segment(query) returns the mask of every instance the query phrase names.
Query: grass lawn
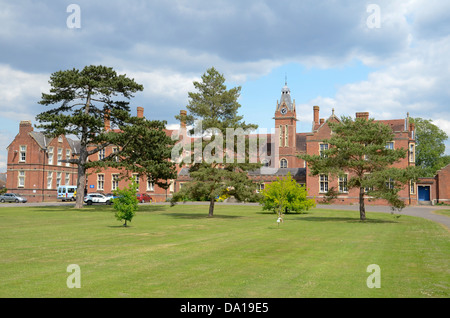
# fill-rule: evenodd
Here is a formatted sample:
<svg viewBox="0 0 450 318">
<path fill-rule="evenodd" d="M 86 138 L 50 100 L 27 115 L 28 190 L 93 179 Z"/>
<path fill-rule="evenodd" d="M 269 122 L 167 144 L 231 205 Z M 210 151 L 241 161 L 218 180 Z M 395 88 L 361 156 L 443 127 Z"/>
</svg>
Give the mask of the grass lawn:
<svg viewBox="0 0 450 318">
<path fill-rule="evenodd" d="M 447 210 L 447 209 L 443 210 L 436 210 L 434 213 L 441 215 L 447 216 L 450 217 L 450 209 Z"/>
<path fill-rule="evenodd" d="M 367 212 L 368 221 L 360 222 L 358 212 L 313 209 L 306 214 L 287 214 L 283 224 L 277 226 L 275 214 L 270 214 L 255 206 L 216 206 L 214 218 L 207 218 L 208 206 L 180 205 L 173 207 L 158 205 L 142 205 L 129 227 L 125 228 L 114 217 L 114 212 L 111 206 L 93 206 L 80 210 L 58 207 L 0 207 L 0 297 L 198 297 L 274 298 L 307 297 L 450 297 L 450 234 L 441 226 L 425 219 L 405 216 L 398 218 L 389 214 Z M 66 267 L 71 264 L 79 264 L 81 272 L 81 288 L 69 289 L 66 284 L 69 274 Z M 370 274 L 366 268 L 372 264 L 379 264 L 381 272 L 381 288 L 368 288 L 366 282 Z"/>
</svg>

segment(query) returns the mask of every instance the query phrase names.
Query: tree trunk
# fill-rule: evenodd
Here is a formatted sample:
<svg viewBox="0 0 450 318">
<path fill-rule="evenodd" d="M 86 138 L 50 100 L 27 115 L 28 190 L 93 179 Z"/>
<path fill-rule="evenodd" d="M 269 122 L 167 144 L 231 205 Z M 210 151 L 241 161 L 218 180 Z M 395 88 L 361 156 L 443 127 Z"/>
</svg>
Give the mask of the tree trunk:
<svg viewBox="0 0 450 318">
<path fill-rule="evenodd" d="M 79 161 L 77 169 L 78 172 L 77 189 L 76 201 L 75 208 L 79 209 L 83 208 L 84 198 L 85 193 L 84 193 L 86 185 L 86 173 L 85 164 L 87 160 L 87 149 L 81 145 Z"/>
<path fill-rule="evenodd" d="M 360 213 L 360 220 L 365 220 L 366 218 L 365 212 L 364 195 L 364 188 L 362 187 L 360 187 L 359 199 Z"/>
<path fill-rule="evenodd" d="M 86 184 L 86 169 L 85 165 L 87 161 L 88 157 L 87 142 L 87 138 L 88 134 L 86 125 L 82 129 L 81 143 L 80 148 L 80 155 L 78 161 L 78 166 L 77 171 L 78 169 L 77 192 L 76 203 L 75 208 L 79 209 L 83 208 Z M 88 95 L 86 101 L 84 112 L 87 116 L 89 114 L 91 89 L 89 89 Z"/>
<path fill-rule="evenodd" d="M 214 196 L 213 198 L 212 196 L 210 200 L 209 213 L 209 217 L 212 217 L 213 215 L 215 200 Z"/>
</svg>

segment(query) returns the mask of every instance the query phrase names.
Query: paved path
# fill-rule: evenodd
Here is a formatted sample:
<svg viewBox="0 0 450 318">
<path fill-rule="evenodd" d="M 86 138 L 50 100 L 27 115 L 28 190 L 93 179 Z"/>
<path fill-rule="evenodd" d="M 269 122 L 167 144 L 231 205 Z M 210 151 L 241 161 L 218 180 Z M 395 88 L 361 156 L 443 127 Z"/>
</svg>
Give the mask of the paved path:
<svg viewBox="0 0 450 318">
<path fill-rule="evenodd" d="M 395 212 L 396 214 L 403 215 L 407 215 L 424 218 L 441 224 L 450 231 L 450 217 L 442 215 L 439 215 L 433 212 L 440 209 L 446 209 L 450 210 L 450 206 L 413 206 L 409 207 L 405 207 L 401 212 Z M 73 206 L 74 202 L 47 202 L 43 203 L 28 203 L 24 204 L 18 203 L 0 203 L 0 207 L 15 207 L 38 206 Z M 344 210 L 359 211 L 359 204 L 353 205 L 317 205 L 317 208 L 332 209 Z M 370 206 L 366 205 L 366 212 L 378 212 L 391 213 L 391 210 L 389 206 Z M 258 203 L 234 203 L 216 202 L 216 205 L 241 205 L 258 206 Z M 188 205 L 209 205 L 209 202 L 187 202 L 185 203 L 179 203 L 179 205 L 187 204 Z M 165 203 L 156 203 L 166 205 L 171 203 L 163 202 Z M 146 204 L 154 204 L 152 203 L 143 203 Z"/>
</svg>

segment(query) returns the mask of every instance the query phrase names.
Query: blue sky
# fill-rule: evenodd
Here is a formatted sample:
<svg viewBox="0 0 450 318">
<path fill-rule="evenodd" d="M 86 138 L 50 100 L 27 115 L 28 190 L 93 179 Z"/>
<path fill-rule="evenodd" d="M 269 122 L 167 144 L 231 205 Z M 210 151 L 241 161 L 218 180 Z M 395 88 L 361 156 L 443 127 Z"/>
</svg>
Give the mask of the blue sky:
<svg viewBox="0 0 450 318">
<path fill-rule="evenodd" d="M 274 125 L 272 117 L 286 77 L 292 98 L 296 100 L 299 132 L 310 131 L 313 105 L 320 105 L 321 117 L 329 117 L 333 107 L 338 115 L 354 116 L 357 111 L 367 111 L 376 119 L 404 118 L 409 111 L 410 116 L 430 119 L 450 136 L 450 1 L 429 0 L 365 1 L 343 0 L 301 1 L 239 0 L 196 0 L 64 1 L 0 0 L 0 171 L 6 171 L 6 148 L 17 133 L 20 120 L 31 120 L 46 108 L 37 104 L 42 92 L 47 92 L 49 75 L 55 71 L 100 64 L 112 67 L 121 74 L 126 74 L 145 86 L 144 91 L 136 95 L 131 104 L 134 113 L 137 106 L 144 106 L 146 118 L 166 120 L 169 128 L 177 128 L 175 117 L 188 103 L 188 92 L 193 90 L 192 82 L 198 79 L 211 65 L 223 73 L 229 87 L 241 85 L 240 111 L 246 122 L 258 124 L 262 128 L 271 129 Z M 80 10 L 74 21 L 73 11 L 66 12 L 69 4 L 76 4 Z M 79 28 L 71 28 L 70 22 L 80 22 Z M 446 153 L 450 155 L 450 143 L 446 142 Z"/>
</svg>

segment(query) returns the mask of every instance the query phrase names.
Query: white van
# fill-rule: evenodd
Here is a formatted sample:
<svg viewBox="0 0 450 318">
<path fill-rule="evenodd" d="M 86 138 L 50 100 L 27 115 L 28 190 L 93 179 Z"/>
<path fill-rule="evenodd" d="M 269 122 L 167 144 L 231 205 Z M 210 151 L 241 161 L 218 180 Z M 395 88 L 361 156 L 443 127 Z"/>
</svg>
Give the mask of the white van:
<svg viewBox="0 0 450 318">
<path fill-rule="evenodd" d="M 67 201 L 65 200 L 70 201 L 70 200 L 75 201 L 76 199 L 76 194 L 77 186 L 72 186 L 68 185 L 66 186 L 59 186 L 57 190 L 57 198 L 58 200 Z"/>
</svg>

